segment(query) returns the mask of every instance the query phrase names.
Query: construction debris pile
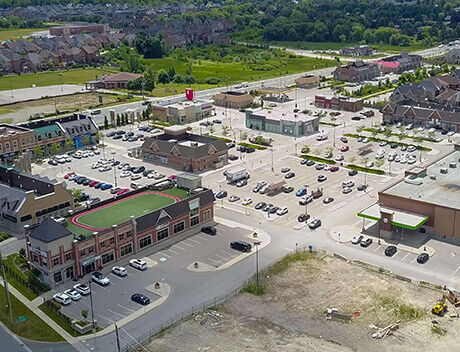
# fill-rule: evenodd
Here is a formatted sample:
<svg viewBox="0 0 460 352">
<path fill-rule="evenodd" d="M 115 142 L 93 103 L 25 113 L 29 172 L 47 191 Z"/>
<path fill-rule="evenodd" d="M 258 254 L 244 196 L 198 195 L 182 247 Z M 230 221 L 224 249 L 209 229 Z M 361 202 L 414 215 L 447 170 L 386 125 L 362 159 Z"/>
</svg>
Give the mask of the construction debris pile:
<svg viewBox="0 0 460 352">
<path fill-rule="evenodd" d="M 381 339 L 389 335 L 392 335 L 395 330 L 399 328 L 399 322 L 401 321 L 396 321 L 398 322 L 389 325 L 383 328 L 380 328 L 374 325 L 370 327 L 378 330 L 376 332 L 371 334 L 372 338 Z"/>
<path fill-rule="evenodd" d="M 202 325 L 206 324 L 209 319 L 213 322 L 212 325 L 217 325 L 219 321 L 223 318 L 223 315 L 218 312 L 214 310 L 210 310 L 212 311 L 206 311 L 202 314 L 198 314 L 194 316 L 194 320 Z"/>
</svg>

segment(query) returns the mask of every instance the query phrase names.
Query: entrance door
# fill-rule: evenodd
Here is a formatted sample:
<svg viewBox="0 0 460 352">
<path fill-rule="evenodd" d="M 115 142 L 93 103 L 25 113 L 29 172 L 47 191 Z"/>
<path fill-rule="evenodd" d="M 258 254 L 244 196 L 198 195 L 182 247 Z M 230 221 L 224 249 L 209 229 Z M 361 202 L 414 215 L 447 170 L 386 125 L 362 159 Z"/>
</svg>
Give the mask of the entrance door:
<svg viewBox="0 0 460 352">
<path fill-rule="evenodd" d="M 90 273 L 94 271 L 95 271 L 95 263 L 93 262 L 84 266 L 82 266 L 82 271 L 83 275 L 89 274 Z"/>
</svg>

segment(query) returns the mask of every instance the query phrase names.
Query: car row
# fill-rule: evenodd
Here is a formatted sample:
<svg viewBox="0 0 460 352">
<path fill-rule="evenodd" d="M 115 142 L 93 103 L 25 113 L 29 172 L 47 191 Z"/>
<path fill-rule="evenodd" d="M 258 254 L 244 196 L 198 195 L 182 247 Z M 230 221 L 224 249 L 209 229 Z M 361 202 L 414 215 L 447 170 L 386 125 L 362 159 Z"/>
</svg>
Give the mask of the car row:
<svg viewBox="0 0 460 352">
<path fill-rule="evenodd" d="M 69 172 L 63 177 L 66 179 L 70 181 L 74 181 L 76 183 L 80 185 L 88 186 L 97 189 L 106 190 L 111 188 L 113 187 L 111 184 L 102 182 L 96 180 L 92 180 L 84 176 L 80 176 L 78 175 L 74 172 Z"/>
</svg>

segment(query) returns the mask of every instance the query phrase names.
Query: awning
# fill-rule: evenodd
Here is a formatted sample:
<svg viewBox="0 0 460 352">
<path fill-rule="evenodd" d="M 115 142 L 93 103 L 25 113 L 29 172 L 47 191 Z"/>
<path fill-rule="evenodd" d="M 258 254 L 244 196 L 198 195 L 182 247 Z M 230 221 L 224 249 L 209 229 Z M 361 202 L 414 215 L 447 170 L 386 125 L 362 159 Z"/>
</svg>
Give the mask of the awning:
<svg viewBox="0 0 460 352">
<path fill-rule="evenodd" d="M 360 217 L 376 221 L 380 221 L 381 217 L 381 210 L 386 213 L 393 213 L 393 218 L 392 225 L 412 230 L 416 230 L 428 221 L 429 217 L 423 215 L 412 213 L 407 212 L 385 207 L 380 207 L 379 203 L 376 203 L 356 214 Z"/>
</svg>

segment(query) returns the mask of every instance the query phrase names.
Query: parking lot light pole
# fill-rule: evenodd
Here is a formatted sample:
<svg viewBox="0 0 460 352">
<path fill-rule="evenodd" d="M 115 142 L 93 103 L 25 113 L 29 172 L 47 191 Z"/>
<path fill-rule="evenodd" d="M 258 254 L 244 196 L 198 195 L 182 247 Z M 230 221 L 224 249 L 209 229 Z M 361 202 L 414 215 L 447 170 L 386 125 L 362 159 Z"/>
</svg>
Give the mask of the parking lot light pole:
<svg viewBox="0 0 460 352">
<path fill-rule="evenodd" d="M 254 246 L 256 247 L 256 284 L 258 288 L 259 286 L 259 261 L 258 254 L 259 246 L 261 243 L 259 240 L 258 242 L 254 242 Z"/>
<path fill-rule="evenodd" d="M 117 168 L 115 164 L 113 167 L 114 171 L 114 183 L 115 187 L 117 187 L 117 183 L 116 168 Z M 115 158 L 116 152 L 114 151 L 110 154 L 112 154 L 112 157 L 115 161 Z"/>
<path fill-rule="evenodd" d="M 306 195 L 305 210 L 305 214 L 307 217 L 307 221 L 308 219 L 308 185 L 305 185 L 306 191 Z"/>
<path fill-rule="evenodd" d="M 92 291 L 91 280 L 89 281 L 90 295 L 91 312 L 92 322 L 92 328 L 94 331 L 95 327 L 94 312 L 93 304 Z"/>
</svg>

